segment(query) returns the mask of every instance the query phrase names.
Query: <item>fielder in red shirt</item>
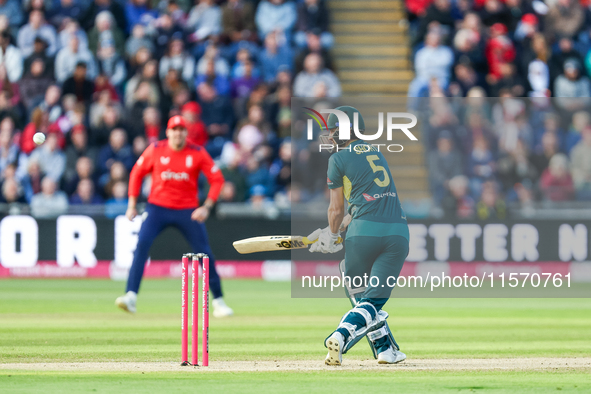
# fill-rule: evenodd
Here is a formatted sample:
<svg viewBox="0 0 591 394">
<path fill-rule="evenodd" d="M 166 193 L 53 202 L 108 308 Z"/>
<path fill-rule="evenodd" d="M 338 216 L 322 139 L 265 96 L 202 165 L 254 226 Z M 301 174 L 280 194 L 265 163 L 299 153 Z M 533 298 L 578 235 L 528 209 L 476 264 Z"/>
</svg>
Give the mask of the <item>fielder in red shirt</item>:
<svg viewBox="0 0 591 394">
<path fill-rule="evenodd" d="M 224 182 L 223 175 L 204 148 L 187 142 L 187 127 L 184 117 L 177 115 L 169 119 L 166 132 L 167 140 L 159 141 L 150 145 L 138 159 L 130 174 L 128 209 L 125 216 L 132 221 L 137 215 L 136 205 L 143 178 L 150 173 L 152 177 L 152 184 L 146 211 L 147 216 L 143 222 L 138 237 L 138 242 L 127 284 L 126 294 L 116 299 L 116 305 L 133 314 L 136 310 L 136 300 L 150 247 L 158 234 L 168 226 L 176 226 L 189 241 L 194 253 L 206 253 L 210 258 L 210 288 L 213 294 L 213 315 L 217 317 L 232 315 L 233 311 L 223 301 L 220 279 L 215 266 L 215 259 L 210 247 L 204 223 L 217 199 Z M 203 205 L 198 208 L 198 179 L 200 172 L 205 175 L 210 185 L 209 193 Z"/>
</svg>

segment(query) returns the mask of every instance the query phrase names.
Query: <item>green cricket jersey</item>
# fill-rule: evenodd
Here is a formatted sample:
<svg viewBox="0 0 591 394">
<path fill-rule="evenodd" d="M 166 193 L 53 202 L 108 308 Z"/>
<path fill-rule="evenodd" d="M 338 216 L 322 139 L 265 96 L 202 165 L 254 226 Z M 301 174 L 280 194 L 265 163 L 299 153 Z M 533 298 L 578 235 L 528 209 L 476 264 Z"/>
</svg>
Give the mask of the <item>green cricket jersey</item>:
<svg viewBox="0 0 591 394">
<path fill-rule="evenodd" d="M 383 154 L 377 148 L 361 140 L 357 140 L 351 143 L 347 148 L 341 149 L 330 157 L 328 167 L 327 182 L 330 189 L 343 187 L 344 195 L 349 204 L 349 212 L 352 216 L 353 220 L 348 229 L 347 237 L 358 235 L 376 236 L 401 235 L 408 239 L 408 228 L 405 214 L 401 207 L 394 182 Z"/>
</svg>

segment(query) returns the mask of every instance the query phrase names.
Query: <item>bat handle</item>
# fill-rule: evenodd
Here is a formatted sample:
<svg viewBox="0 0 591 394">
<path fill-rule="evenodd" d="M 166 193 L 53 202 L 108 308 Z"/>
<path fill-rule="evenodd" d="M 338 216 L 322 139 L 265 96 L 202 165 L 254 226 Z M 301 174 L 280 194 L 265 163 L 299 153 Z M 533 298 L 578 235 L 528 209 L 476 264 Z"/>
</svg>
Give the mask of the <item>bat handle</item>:
<svg viewBox="0 0 591 394">
<path fill-rule="evenodd" d="M 302 243 L 305 245 L 309 245 L 314 243 L 317 242 L 317 239 L 312 241 L 313 240 L 310 240 L 306 237 L 302 237 Z M 343 241 L 342 237 L 339 237 L 336 243 L 337 244 L 343 243 Z"/>
</svg>

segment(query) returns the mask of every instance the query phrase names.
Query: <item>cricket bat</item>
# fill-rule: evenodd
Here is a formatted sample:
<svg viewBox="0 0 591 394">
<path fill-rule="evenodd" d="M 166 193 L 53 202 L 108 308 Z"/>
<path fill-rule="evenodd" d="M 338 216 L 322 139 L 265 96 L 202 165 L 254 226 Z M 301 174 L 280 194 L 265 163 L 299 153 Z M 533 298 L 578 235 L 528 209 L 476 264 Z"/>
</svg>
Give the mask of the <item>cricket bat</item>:
<svg viewBox="0 0 591 394">
<path fill-rule="evenodd" d="M 259 252 L 284 250 L 299 249 L 307 248 L 311 244 L 313 244 L 317 240 L 311 241 L 307 237 L 297 236 L 260 236 L 236 241 L 232 244 L 240 254 L 245 254 Z M 344 241 L 339 237 L 337 243 L 341 243 Z"/>
</svg>

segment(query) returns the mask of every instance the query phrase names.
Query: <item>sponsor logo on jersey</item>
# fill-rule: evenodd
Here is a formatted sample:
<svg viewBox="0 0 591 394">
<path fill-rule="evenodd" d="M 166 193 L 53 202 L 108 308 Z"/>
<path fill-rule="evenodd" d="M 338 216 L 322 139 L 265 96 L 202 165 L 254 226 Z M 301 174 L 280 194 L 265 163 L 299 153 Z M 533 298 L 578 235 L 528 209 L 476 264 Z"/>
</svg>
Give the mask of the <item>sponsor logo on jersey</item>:
<svg viewBox="0 0 591 394">
<path fill-rule="evenodd" d="M 328 185 L 332 185 L 334 183 L 330 180 L 331 179 L 327 177 L 327 183 Z"/>
<path fill-rule="evenodd" d="M 170 161 L 170 157 L 165 157 L 161 156 L 160 159 L 161 163 L 164 165 L 170 164 L 169 163 Z"/>
<path fill-rule="evenodd" d="M 140 166 L 142 165 L 144 161 L 144 157 L 143 156 L 139 156 L 141 157 L 137 160 L 137 164 Z"/>
<path fill-rule="evenodd" d="M 367 201 L 375 201 L 375 198 L 365 193 L 362 194 L 363 196 L 366 200 Z"/>
<path fill-rule="evenodd" d="M 214 165 L 213 167 L 212 165 L 211 172 L 211 173 L 215 173 L 219 171 L 219 167 L 216 166 L 218 165 Z"/>
<path fill-rule="evenodd" d="M 193 157 L 190 155 L 189 154 L 186 158 L 186 167 L 188 168 L 192 167 L 193 163 Z"/>
<path fill-rule="evenodd" d="M 175 172 L 168 170 L 161 173 L 161 179 L 164 180 L 186 181 L 189 181 L 189 174 L 185 172 Z"/>
</svg>

